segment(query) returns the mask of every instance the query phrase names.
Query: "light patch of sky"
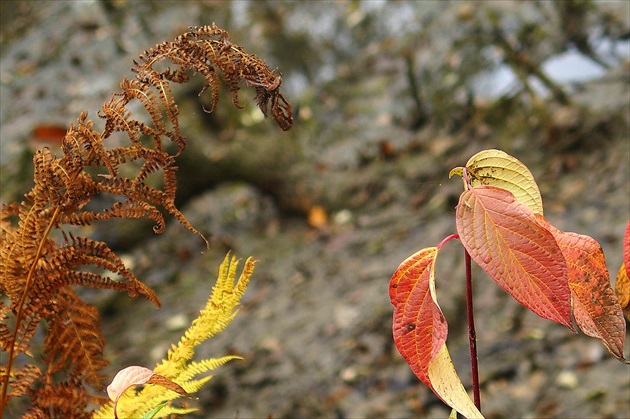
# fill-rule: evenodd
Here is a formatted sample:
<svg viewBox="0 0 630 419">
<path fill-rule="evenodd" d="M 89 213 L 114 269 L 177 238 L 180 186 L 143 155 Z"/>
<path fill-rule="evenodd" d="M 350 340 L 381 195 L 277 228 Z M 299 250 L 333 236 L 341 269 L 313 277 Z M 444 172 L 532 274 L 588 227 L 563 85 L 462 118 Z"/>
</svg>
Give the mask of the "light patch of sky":
<svg viewBox="0 0 630 419">
<path fill-rule="evenodd" d="M 295 8 L 290 19 L 286 19 L 287 30 L 294 32 L 306 32 L 310 38 L 316 43 L 324 43 L 332 38 L 337 39 L 340 35 L 336 34 L 335 25 L 335 21 L 339 15 L 339 11 L 332 13 L 329 8 L 338 8 L 340 4 L 331 3 L 326 5 L 326 8 L 321 8 L 305 7 Z M 329 57 L 325 57 L 323 65 L 318 70 L 318 78 L 323 81 L 328 81 L 336 78 L 336 61 L 332 53 Z M 297 79 L 295 82 L 300 83 Z"/>
<path fill-rule="evenodd" d="M 554 81 L 562 83 L 572 83 L 588 81 L 603 75 L 606 70 L 601 66 L 586 57 L 576 50 L 571 50 L 551 58 L 544 63 L 542 67 L 544 72 Z M 610 52 L 614 52 L 619 58 L 627 60 L 630 58 L 630 42 L 626 41 L 613 44 L 610 40 L 604 40 L 598 47 L 598 52 L 605 61 L 613 66 L 618 59 L 612 59 Z"/>
<path fill-rule="evenodd" d="M 249 18 L 248 11 L 249 1 L 245 0 L 241 0 L 239 1 L 233 1 L 230 3 L 231 7 L 231 14 L 235 24 L 239 27 L 245 27 L 249 22 Z"/>
<path fill-rule="evenodd" d="M 544 73 L 553 81 L 560 84 L 583 83 L 603 76 L 608 71 L 575 49 L 571 49 L 563 53 L 550 58 L 543 63 L 541 67 Z M 505 65 L 500 65 L 494 70 L 480 76 L 475 83 L 475 90 L 481 97 L 495 97 L 503 95 L 519 84 L 518 79 L 510 68 Z M 609 40 L 604 40 L 597 47 L 597 53 L 607 62 L 614 66 L 618 61 L 630 59 L 630 42 L 626 41 L 613 43 Z M 532 78 L 530 81 L 533 88 L 541 94 L 547 93 L 545 87 L 537 80 Z"/>
<path fill-rule="evenodd" d="M 411 2 L 390 3 L 384 0 L 361 1 L 359 9 L 351 11 L 343 4 L 331 2 L 326 2 L 326 8 L 318 7 L 314 10 L 312 7 L 294 8 L 292 17 L 286 21 L 288 31 L 307 32 L 310 38 L 317 42 L 327 41 L 333 38 L 339 48 L 343 49 L 351 41 L 336 33 L 336 22 L 339 16 L 345 16 L 347 25 L 352 26 L 357 23 L 367 14 L 380 13 L 381 23 L 390 36 L 399 35 L 411 30 L 417 30 L 418 20 L 418 7 Z M 323 81 L 328 81 L 336 78 L 336 58 L 332 54 L 318 71 L 318 78 Z M 341 8 L 345 8 L 332 13 L 330 8 Z"/>
<path fill-rule="evenodd" d="M 411 3 L 404 2 L 402 3 L 396 3 L 392 4 L 392 7 L 388 7 L 387 12 L 382 15 L 384 26 L 390 35 L 401 34 L 413 30 L 417 30 L 419 25 L 419 18 L 421 15 L 416 7 Z"/>
</svg>

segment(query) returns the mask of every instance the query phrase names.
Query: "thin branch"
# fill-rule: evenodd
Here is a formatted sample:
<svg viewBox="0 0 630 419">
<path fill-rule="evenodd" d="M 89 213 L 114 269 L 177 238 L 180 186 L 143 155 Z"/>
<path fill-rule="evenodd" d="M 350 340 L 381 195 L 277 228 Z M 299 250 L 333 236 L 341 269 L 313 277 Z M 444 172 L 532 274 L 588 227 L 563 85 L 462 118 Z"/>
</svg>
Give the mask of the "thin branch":
<svg viewBox="0 0 630 419">
<path fill-rule="evenodd" d="M 471 256 L 465 248 L 464 250 L 465 254 L 466 274 L 466 295 L 469 339 L 471 367 L 474 403 L 478 410 L 481 411 L 480 396 L 477 353 L 476 340 L 476 334 L 474 322 L 472 291 L 472 267 Z"/>
</svg>

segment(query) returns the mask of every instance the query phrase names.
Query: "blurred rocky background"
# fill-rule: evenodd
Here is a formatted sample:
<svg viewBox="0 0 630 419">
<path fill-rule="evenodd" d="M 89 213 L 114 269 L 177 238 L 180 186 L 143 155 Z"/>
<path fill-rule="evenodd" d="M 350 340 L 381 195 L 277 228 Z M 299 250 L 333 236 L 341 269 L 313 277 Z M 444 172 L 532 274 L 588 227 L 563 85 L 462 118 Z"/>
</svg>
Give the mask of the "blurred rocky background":
<svg viewBox="0 0 630 419">
<path fill-rule="evenodd" d="M 176 89 L 182 128 L 190 143 L 180 160 L 178 203 L 194 226 L 210 238 L 211 249 L 204 252 L 203 243 L 172 220 L 165 234 L 155 236 L 149 222 L 112 222 L 91 227 L 91 236 L 106 241 L 123 254 L 137 276 L 156 289 L 164 308 L 156 312 L 149 303 L 106 292 L 85 291 L 86 298 L 101 307 L 111 366 L 108 375 L 131 363 L 151 367 L 177 339 L 205 302 L 224 254 L 230 249 L 241 258 L 251 255 L 260 261 L 240 312 L 227 331 L 202 346 L 200 357 L 238 354 L 245 359 L 221 367 L 197 403 L 203 410 L 197 417 L 358 418 L 448 417 L 449 410 L 415 377 L 392 343 L 388 280 L 400 262 L 418 249 L 436 244 L 455 229 L 453 216 L 462 182 L 448 179 L 448 171 L 484 148 L 500 148 L 526 163 L 541 187 L 547 218 L 560 229 L 591 235 L 602 244 L 613 279 L 621 262 L 623 230 L 630 213 L 630 50 L 630 3 L 566 0 L 559 2 L 310 1 L 128 1 L 124 0 L 32 2 L 0 2 L 0 182 L 2 203 L 18 199 L 31 187 L 33 151 L 42 146 L 57 147 L 64 130 L 85 109 L 98 125 L 97 112 L 141 51 L 184 32 L 188 26 L 215 23 L 230 32 L 232 40 L 282 72 L 284 92 L 296 111 L 294 128 L 286 134 L 259 113 L 253 102 L 254 91 L 242 90 L 243 111 L 235 109 L 225 93 L 214 115 L 202 112 L 201 79 Z M 573 417 L 626 418 L 630 413 L 630 370 L 610 356 L 598 341 L 535 317 L 478 271 L 474 272 L 482 404 L 486 417 Z M 450 324 L 448 346 L 464 383 L 469 383 L 462 250 L 453 242 L 441 253 L 437 268 L 437 296 Z"/>
</svg>

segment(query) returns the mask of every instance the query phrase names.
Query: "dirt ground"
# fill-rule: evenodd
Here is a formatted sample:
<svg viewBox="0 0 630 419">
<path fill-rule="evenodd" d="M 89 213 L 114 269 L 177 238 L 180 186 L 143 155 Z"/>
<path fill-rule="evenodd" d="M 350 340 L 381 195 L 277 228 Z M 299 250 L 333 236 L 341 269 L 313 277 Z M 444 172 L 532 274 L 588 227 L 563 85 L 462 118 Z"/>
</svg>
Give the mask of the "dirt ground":
<svg viewBox="0 0 630 419">
<path fill-rule="evenodd" d="M 560 229 L 590 235 L 602 244 L 613 279 L 620 265 L 623 231 L 630 215 L 630 85 L 627 54 L 597 79 L 569 88 L 571 100 L 567 105 L 541 96 L 525 101 L 476 97 L 471 107 L 450 78 L 464 78 L 465 68 L 445 74 L 439 60 L 468 60 L 466 53 L 446 55 L 442 33 L 473 11 L 467 2 L 441 8 L 432 2 L 378 6 L 379 2 L 327 2 L 328 13 L 311 2 L 302 7 L 282 2 L 103 2 L 38 3 L 37 8 L 10 1 L 18 15 L 8 24 L 6 5 L 2 6 L 1 126 L 3 203 L 28 185 L 27 145 L 34 127 L 49 123 L 67 126 L 86 108 L 93 117 L 141 50 L 178 34 L 188 26 L 215 21 L 231 33 L 234 41 L 280 68 L 285 78 L 286 95 L 296 108 L 295 126 L 288 134 L 260 118 L 252 106 L 237 112 L 224 95 L 216 115 L 208 117 L 200 110 L 197 85 L 179 89 L 182 128 L 190 143 L 180 162 L 180 206 L 190 222 L 211 240 L 210 250 L 203 252 L 203 242 L 172 221 L 163 235 L 154 236 L 150 224 L 94 226 L 93 235 L 116 246 L 137 276 L 156 290 L 164 308 L 156 312 L 149 303 L 109 293 L 86 291 L 85 297 L 101 306 L 111 374 L 128 365 L 154 366 L 203 306 L 226 251 L 260 261 L 237 317 L 225 332 L 200 347 L 199 358 L 236 354 L 244 358 L 221 367 L 195 403 L 204 410 L 197 417 L 230 418 L 379 418 L 448 417 L 449 411 L 413 374 L 392 343 L 388 281 L 400 262 L 420 248 L 433 246 L 455 231 L 454 212 L 462 182 L 448 179 L 449 170 L 484 148 L 502 148 L 528 165 L 541 187 L 547 218 Z M 521 307 L 481 272 L 473 271 L 483 413 L 489 418 L 630 418 L 630 369 L 609 355 L 599 341 L 541 319 Z M 446 245 L 437 265 L 437 295 L 450 327 L 448 346 L 463 383 L 469 383 L 462 249 L 456 242 Z M 515 11 L 526 17 L 542 7 L 522 1 Z M 418 73 L 419 94 L 410 94 L 409 68 Z M 485 1 L 481 6 L 505 17 L 509 11 Z M 413 25 L 425 25 L 438 34 L 431 38 Z M 281 18 L 286 33 L 267 24 Z M 410 67 L 410 56 L 428 71 Z M 365 35 L 373 23 L 381 32 Z M 617 7 L 628 16 L 628 6 L 620 2 Z M 250 92 L 243 94 L 243 103 L 253 98 Z M 436 52 L 427 59 L 423 47 Z"/>
</svg>

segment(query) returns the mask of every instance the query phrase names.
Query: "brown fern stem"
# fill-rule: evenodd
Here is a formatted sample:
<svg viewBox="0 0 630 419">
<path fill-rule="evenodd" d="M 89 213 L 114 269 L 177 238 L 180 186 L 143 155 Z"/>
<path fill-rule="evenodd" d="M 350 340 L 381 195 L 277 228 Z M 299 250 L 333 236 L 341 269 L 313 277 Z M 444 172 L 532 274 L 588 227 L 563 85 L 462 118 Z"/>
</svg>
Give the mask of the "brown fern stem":
<svg viewBox="0 0 630 419">
<path fill-rule="evenodd" d="M 44 244 L 56 222 L 61 212 L 61 208 L 57 207 L 54 211 L 45 231 L 39 243 L 37 251 L 27 277 L 24 289 L 17 306 L 18 310 L 16 315 L 15 330 L 11 340 L 13 343 L 9 349 L 8 358 L 5 374 L 3 378 L 3 382 L 1 398 L 2 404 L 2 410 L 0 410 L 0 419 L 2 419 L 4 415 L 4 408 L 7 404 L 7 398 L 8 385 L 13 362 L 15 345 L 20 323 L 22 321 L 24 302 L 32 284 L 35 270 L 39 259 L 43 251 Z"/>
</svg>

